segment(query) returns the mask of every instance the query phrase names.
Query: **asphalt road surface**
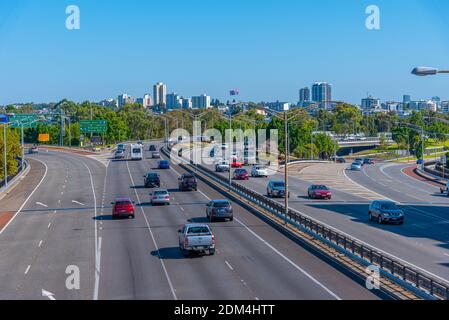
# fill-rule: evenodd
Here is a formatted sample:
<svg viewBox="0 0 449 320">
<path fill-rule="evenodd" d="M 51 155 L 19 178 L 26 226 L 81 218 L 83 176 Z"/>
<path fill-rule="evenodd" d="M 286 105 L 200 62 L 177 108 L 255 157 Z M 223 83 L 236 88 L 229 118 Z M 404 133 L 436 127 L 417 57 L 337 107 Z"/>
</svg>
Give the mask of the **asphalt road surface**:
<svg viewBox="0 0 449 320">
<path fill-rule="evenodd" d="M 364 167 L 362 172 L 345 170 L 346 176 L 360 186 L 360 190 L 368 189 L 378 194 L 380 200 L 385 197 L 397 202 L 403 207 L 406 215 L 405 225 L 380 225 L 375 222 L 368 222 L 368 207 L 371 201 L 356 193 L 349 193 L 333 189 L 333 200 L 310 200 L 307 196 L 307 189 L 313 183 L 304 181 L 296 177 L 289 177 L 289 189 L 291 196 L 289 203 L 291 207 L 307 215 L 380 250 L 424 272 L 437 278 L 449 285 L 449 198 L 440 196 L 438 188 L 405 175 L 402 171 L 407 165 L 387 164 L 378 164 Z M 237 181 L 240 183 L 264 195 L 267 195 L 267 185 L 269 180 L 284 180 L 283 174 L 278 173 L 267 178 L 252 178 L 248 181 Z M 276 199 L 283 204 L 285 199 Z M 229 173 L 220 173 L 227 177 Z M 209 169 L 213 169 L 213 165 L 209 165 Z M 246 167 L 249 172 L 251 167 Z"/>
<path fill-rule="evenodd" d="M 234 221 L 213 223 L 212 228 L 216 236 L 217 252 L 215 256 L 184 258 L 179 251 L 177 229 L 186 222 L 205 222 L 205 205 L 209 200 L 223 198 L 215 190 L 200 182 L 198 192 L 178 192 L 176 179 L 182 170 L 175 166 L 168 170 L 157 170 L 157 160 L 150 160 L 147 144 L 143 161 L 98 161 L 78 155 L 53 151 L 32 156 L 48 169 L 42 181 L 21 211 L 0 235 L 0 299 L 84 299 L 251 299 L 379 299 L 374 294 L 319 259 L 238 205 L 234 203 Z M 149 190 L 142 187 L 144 173 L 155 170 L 161 175 L 162 186 L 171 192 L 172 202 L 171 206 L 154 207 L 149 204 Z M 129 196 L 136 202 L 136 220 L 112 220 L 110 203 L 118 196 Z M 73 288 L 73 270 L 79 270 L 80 289 Z"/>
</svg>

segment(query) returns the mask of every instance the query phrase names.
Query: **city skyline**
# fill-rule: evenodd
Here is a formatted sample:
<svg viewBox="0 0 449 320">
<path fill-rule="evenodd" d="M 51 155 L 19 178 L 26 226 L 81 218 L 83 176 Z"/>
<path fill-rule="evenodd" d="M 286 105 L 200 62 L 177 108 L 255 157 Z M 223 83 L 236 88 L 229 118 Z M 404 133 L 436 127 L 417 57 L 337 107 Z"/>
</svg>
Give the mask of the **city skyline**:
<svg viewBox="0 0 449 320">
<path fill-rule="evenodd" d="M 365 26 L 366 15 L 365 10 L 370 3 L 364 1 L 341 4 L 334 1 L 324 1 L 325 10 L 313 2 L 283 1 L 282 6 L 273 1 L 215 3 L 207 4 L 193 0 L 187 3 L 173 0 L 162 3 L 143 3 L 136 1 L 116 3 L 77 1 L 81 14 L 81 29 L 69 31 L 65 27 L 65 5 L 41 0 L 37 6 L 33 1 L 20 0 L 12 2 L 5 1 L 0 4 L 0 28 L 1 32 L 0 65 L 3 71 L 0 77 L 0 105 L 31 101 L 35 102 L 58 101 L 64 98 L 79 102 L 86 100 L 96 101 L 125 92 L 136 97 L 153 90 L 151 85 L 162 79 L 178 92 L 194 95 L 203 92 L 221 100 L 227 100 L 229 88 L 239 87 L 241 91 L 240 99 L 247 101 L 281 101 L 298 102 L 298 89 L 320 81 L 333 83 L 333 99 L 358 104 L 367 91 L 382 99 L 399 101 L 405 92 L 417 97 L 445 96 L 446 89 L 449 85 L 449 77 L 441 76 L 424 79 L 410 76 L 411 69 L 418 65 L 441 67 L 448 67 L 449 35 L 443 14 L 449 7 L 445 1 L 396 1 L 392 3 L 382 0 L 377 2 L 381 15 L 381 30 L 368 30 Z M 146 17 L 151 11 L 173 11 L 170 21 L 156 14 L 150 21 Z M 177 23 L 182 12 L 182 17 L 188 16 L 187 23 Z M 177 50 L 172 50 L 172 39 L 178 40 Z M 233 24 L 224 23 L 229 16 L 236 20 Z M 153 50 L 156 39 L 161 49 Z M 122 39 L 123 45 L 110 46 Z M 139 43 L 138 50 L 133 47 L 133 43 Z M 251 19 L 252 24 L 248 26 L 247 19 Z M 405 15 L 409 19 L 398 19 Z M 432 50 L 423 50 L 431 46 Z"/>
</svg>

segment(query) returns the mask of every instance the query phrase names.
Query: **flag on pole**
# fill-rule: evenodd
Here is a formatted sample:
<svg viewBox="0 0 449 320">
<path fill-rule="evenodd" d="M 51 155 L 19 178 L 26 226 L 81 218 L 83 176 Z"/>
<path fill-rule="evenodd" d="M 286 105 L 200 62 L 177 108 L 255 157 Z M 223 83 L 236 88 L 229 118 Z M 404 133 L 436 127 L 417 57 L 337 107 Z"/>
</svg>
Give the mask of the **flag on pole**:
<svg viewBox="0 0 449 320">
<path fill-rule="evenodd" d="M 230 89 L 230 94 L 231 96 L 235 96 L 240 94 L 240 89 L 232 89 L 231 91 Z"/>
</svg>

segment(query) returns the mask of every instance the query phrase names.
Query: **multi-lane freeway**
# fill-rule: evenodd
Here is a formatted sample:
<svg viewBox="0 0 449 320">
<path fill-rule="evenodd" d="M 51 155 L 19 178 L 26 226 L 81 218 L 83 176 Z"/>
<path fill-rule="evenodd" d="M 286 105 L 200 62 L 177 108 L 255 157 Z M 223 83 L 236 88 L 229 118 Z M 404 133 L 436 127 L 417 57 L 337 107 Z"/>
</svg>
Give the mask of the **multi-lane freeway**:
<svg viewBox="0 0 449 320">
<path fill-rule="evenodd" d="M 234 221 L 210 223 L 216 237 L 217 252 L 214 256 L 184 257 L 178 249 L 178 228 L 188 222 L 209 223 L 206 219 L 205 206 L 208 201 L 224 197 L 215 190 L 200 181 L 198 192 L 178 192 L 177 178 L 184 171 L 174 164 L 169 170 L 157 170 L 157 160 L 152 160 L 145 144 L 144 160 L 138 161 L 104 159 L 98 160 L 73 153 L 50 151 L 31 156 L 32 172 L 40 171 L 41 181 L 35 176 L 31 196 L 22 198 L 24 203 L 0 234 L 0 299 L 196 299 L 200 300 L 211 299 L 379 299 L 375 294 L 301 247 L 294 241 L 283 235 L 242 207 L 234 203 Z M 400 238 L 405 236 L 387 227 L 370 226 L 365 222 L 365 208 L 342 203 L 332 207 L 306 201 L 302 198 L 306 184 L 297 179 L 292 187 L 297 200 L 294 206 L 342 228 L 349 227 L 361 237 L 369 236 L 373 242 L 379 234 L 384 235 L 383 242 L 394 239 L 395 246 L 386 246 L 386 251 L 403 246 L 405 251 L 396 252 L 401 255 L 414 248 L 416 257 L 421 254 L 436 254 L 423 249 L 418 252 L 416 247 Z M 149 189 L 143 188 L 143 175 L 153 170 L 160 174 L 162 187 L 168 189 L 172 196 L 171 206 L 152 207 L 149 203 Z M 111 204 L 117 196 L 129 196 L 136 204 L 136 219 L 113 220 L 111 216 Z M 336 192 L 336 201 L 362 200 Z M 73 271 L 79 270 L 80 288 L 73 288 Z M 265 186 L 265 180 L 251 180 L 254 187 L 261 191 Z M 409 225 L 419 222 L 409 217 Z M 416 219 L 430 219 L 416 214 Z"/>
<path fill-rule="evenodd" d="M 339 231 L 388 255 L 444 283 L 449 284 L 449 220 L 448 211 L 449 199 L 441 195 L 438 187 L 429 184 L 415 179 L 405 174 L 404 169 L 411 166 L 410 164 L 396 164 L 381 163 L 374 165 L 365 165 L 361 171 L 353 171 L 347 170 L 348 165 L 335 165 L 335 170 L 342 170 L 346 180 L 346 184 L 351 184 L 354 191 L 348 192 L 345 187 L 332 189 L 333 197 L 331 201 L 315 200 L 309 199 L 307 195 L 308 187 L 313 183 L 292 175 L 289 180 L 289 190 L 291 194 L 289 202 L 291 207 L 312 218 L 328 225 Z M 375 222 L 370 222 L 368 218 L 368 207 L 373 199 L 384 199 L 391 200 L 399 204 L 405 210 L 405 225 L 380 225 Z M 283 172 L 272 174 L 269 178 L 252 178 L 248 181 L 237 182 L 267 196 L 267 185 L 270 180 L 284 180 Z M 317 177 L 317 184 L 322 180 L 329 180 L 323 171 L 321 177 Z M 285 199 L 275 199 L 283 204 Z M 209 165 L 210 170 L 214 169 L 214 165 Z M 221 174 L 228 177 L 227 172 Z"/>
</svg>

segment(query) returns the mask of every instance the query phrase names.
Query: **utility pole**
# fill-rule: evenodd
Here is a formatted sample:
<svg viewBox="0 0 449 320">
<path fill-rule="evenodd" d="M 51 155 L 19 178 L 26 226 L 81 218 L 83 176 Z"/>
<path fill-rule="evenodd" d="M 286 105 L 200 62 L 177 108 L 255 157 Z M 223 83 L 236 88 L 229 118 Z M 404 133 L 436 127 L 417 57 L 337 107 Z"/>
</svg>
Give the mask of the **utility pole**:
<svg viewBox="0 0 449 320">
<path fill-rule="evenodd" d="M 7 146 L 6 131 L 6 125 L 5 123 L 3 127 L 4 135 L 4 168 L 4 172 L 5 186 L 8 186 L 7 166 L 7 158 L 6 153 L 7 155 L 7 149 L 6 144 Z"/>
<path fill-rule="evenodd" d="M 424 127 L 421 128 L 422 132 L 422 161 L 423 159 L 422 164 L 421 166 L 423 171 L 424 171 L 425 167 L 425 163 L 424 158 L 425 160 L 424 154 L 424 150 L 425 152 L 424 147 L 425 143 L 424 142 Z"/>
<path fill-rule="evenodd" d="M 232 183 L 231 172 L 232 164 L 231 166 L 232 161 L 231 156 L 232 158 L 233 143 L 232 124 L 232 116 L 230 108 L 229 110 L 229 147 L 228 145 L 229 152 L 228 150 L 229 156 L 229 191 L 231 191 L 232 187 Z"/>
<path fill-rule="evenodd" d="M 284 172 L 285 194 L 285 218 L 284 222 L 286 226 L 287 224 L 287 220 L 289 208 L 289 198 L 288 177 L 288 172 L 289 154 L 289 150 L 288 125 L 287 110 L 284 110 L 284 131 L 285 137 L 284 142 L 285 140 L 285 165 Z"/>
</svg>

